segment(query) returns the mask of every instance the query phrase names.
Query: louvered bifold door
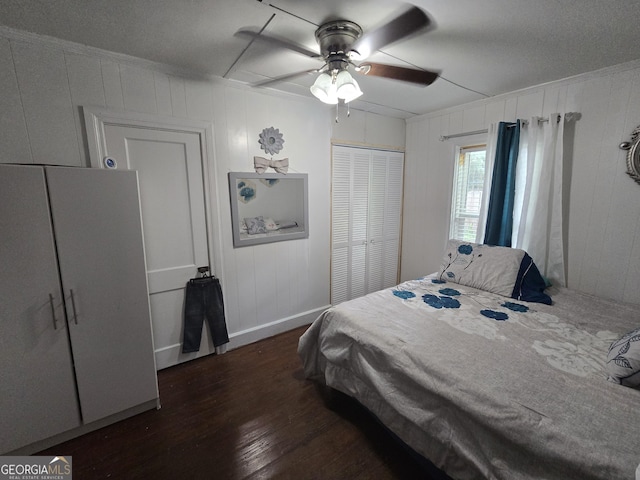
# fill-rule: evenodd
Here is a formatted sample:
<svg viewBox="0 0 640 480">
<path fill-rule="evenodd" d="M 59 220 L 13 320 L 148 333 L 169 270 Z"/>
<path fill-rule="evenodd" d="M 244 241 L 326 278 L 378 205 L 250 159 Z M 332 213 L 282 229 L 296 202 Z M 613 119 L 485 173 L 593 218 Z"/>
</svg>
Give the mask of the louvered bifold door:
<svg viewBox="0 0 640 480">
<path fill-rule="evenodd" d="M 351 163 L 349 154 L 334 146 L 332 166 L 332 198 L 331 215 L 332 227 L 331 234 L 332 238 L 331 263 L 331 304 L 337 304 L 348 299 L 349 257 L 350 208 L 351 188 Z"/>
<path fill-rule="evenodd" d="M 367 293 L 367 283 L 366 268 L 367 264 L 369 180 L 370 154 L 365 150 L 334 146 L 333 151 L 332 180 L 332 244 L 331 267 L 331 303 L 335 304 Z"/>
<path fill-rule="evenodd" d="M 404 154 L 399 152 L 388 152 L 388 156 L 386 176 L 385 205 L 383 235 L 383 254 L 384 268 L 382 284 L 382 288 L 388 288 L 397 284 L 399 279 L 399 271 L 400 240 L 402 220 L 403 180 Z"/>
<path fill-rule="evenodd" d="M 398 265 L 402 201 L 403 169 L 403 154 L 398 152 L 380 151 L 373 151 L 371 163 L 369 203 L 369 219 L 367 277 L 368 281 L 367 293 L 396 285 L 398 278 Z"/>
<path fill-rule="evenodd" d="M 370 153 L 365 150 L 354 149 L 351 160 L 352 166 L 350 222 L 350 258 L 349 295 L 350 299 L 364 295 L 369 292 L 367 283 L 368 245 L 369 203 Z"/>
<path fill-rule="evenodd" d="M 387 188 L 386 184 L 387 178 L 387 157 L 386 152 L 380 152 L 372 152 L 370 179 L 368 242 L 367 283 L 367 293 L 379 290 L 383 288 L 385 267 L 385 254 L 384 233 L 386 193 Z"/>
<path fill-rule="evenodd" d="M 398 274 L 402 203 L 404 153 L 351 147 L 333 146 L 332 184 L 332 247 L 331 270 L 331 303 L 335 304 L 373 292 L 396 285 Z"/>
</svg>

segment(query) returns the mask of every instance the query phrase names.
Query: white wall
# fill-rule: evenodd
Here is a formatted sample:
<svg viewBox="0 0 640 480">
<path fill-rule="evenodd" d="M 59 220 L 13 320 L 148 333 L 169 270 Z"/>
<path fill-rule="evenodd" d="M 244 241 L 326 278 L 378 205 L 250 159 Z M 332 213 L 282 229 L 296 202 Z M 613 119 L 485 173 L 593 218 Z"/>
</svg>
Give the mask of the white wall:
<svg viewBox="0 0 640 480">
<path fill-rule="evenodd" d="M 331 139 L 351 142 L 405 146 L 405 121 L 352 110 L 350 119 L 342 111 L 339 125 L 334 123 L 335 109 L 310 98 L 286 97 L 225 82 L 189 79 L 175 74 L 169 67 L 12 30 L 0 28 L 0 163 L 40 163 L 86 167 L 90 165 L 81 109 L 84 105 L 211 122 L 214 133 L 214 164 L 209 166 L 216 176 L 212 198 L 217 198 L 219 225 L 214 225 L 215 273 L 221 279 L 232 347 L 253 341 L 311 321 L 329 304 L 330 197 Z M 290 157 L 290 172 L 309 173 L 309 238 L 233 249 L 227 173 L 231 171 L 253 171 L 253 155 L 265 155 L 259 147 L 258 134 L 270 125 L 279 128 L 285 139 L 284 148 L 276 158 Z"/>
<path fill-rule="evenodd" d="M 640 124 L 640 62 L 633 62 L 612 68 L 464 105 L 409 120 L 407 126 L 402 279 L 414 278 L 437 270 L 448 234 L 449 215 L 455 144 L 464 145 L 471 138 L 462 138 L 441 142 L 439 136 L 485 129 L 493 121 L 507 121 L 534 116 L 546 116 L 554 112 L 580 112 L 582 117 L 575 123 L 575 136 L 569 161 L 570 178 L 569 217 L 566 221 L 568 236 L 568 284 L 571 288 L 611 298 L 640 303 L 637 289 L 640 282 L 640 188 L 626 173 L 626 153 L 618 148 L 620 141 L 629 140 L 631 131 Z"/>
<path fill-rule="evenodd" d="M 335 109 L 331 107 L 332 119 L 332 143 L 337 144 L 346 144 L 363 145 L 391 150 L 404 151 L 406 138 L 406 128 L 404 120 L 379 115 L 362 111 L 352 110 L 350 117 L 346 118 L 346 114 L 341 108 L 339 118 L 339 122 L 335 123 Z"/>
</svg>

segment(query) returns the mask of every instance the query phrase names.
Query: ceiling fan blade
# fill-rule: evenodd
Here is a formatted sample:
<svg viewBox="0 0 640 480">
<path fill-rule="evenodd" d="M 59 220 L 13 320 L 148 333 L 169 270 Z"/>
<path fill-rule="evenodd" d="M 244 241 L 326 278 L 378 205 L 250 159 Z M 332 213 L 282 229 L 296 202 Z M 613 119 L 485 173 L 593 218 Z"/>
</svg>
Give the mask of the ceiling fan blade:
<svg viewBox="0 0 640 480">
<path fill-rule="evenodd" d="M 310 50 L 304 47 L 284 39 L 259 33 L 249 30 L 240 30 L 235 33 L 236 36 L 245 37 L 255 40 L 267 43 L 274 46 L 291 50 L 311 58 L 318 59 L 322 59 L 319 53 Z"/>
<path fill-rule="evenodd" d="M 253 87 L 265 87 L 269 85 L 277 83 L 286 81 L 307 74 L 318 73 L 321 69 L 310 69 L 312 70 L 301 71 L 281 76 L 273 78 L 252 84 Z"/>
<path fill-rule="evenodd" d="M 367 62 L 357 67 L 355 72 L 370 76 L 377 76 L 412 83 L 425 86 L 432 84 L 439 76 L 439 72 L 424 70 L 412 69 L 403 67 L 381 64 Z"/>
<path fill-rule="evenodd" d="M 381 26 L 376 29 L 365 33 L 359 40 L 354 43 L 353 48 L 358 54 L 359 59 L 365 59 L 372 53 L 383 48 L 388 45 L 417 32 L 430 25 L 431 21 L 424 11 L 417 7 L 413 6 L 389 22 Z"/>
</svg>

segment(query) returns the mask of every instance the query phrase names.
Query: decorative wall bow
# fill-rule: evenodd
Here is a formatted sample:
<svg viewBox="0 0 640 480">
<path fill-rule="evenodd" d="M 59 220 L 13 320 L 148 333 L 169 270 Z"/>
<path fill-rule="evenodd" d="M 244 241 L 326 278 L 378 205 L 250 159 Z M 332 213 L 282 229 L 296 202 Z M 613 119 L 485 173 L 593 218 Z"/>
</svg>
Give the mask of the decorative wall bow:
<svg viewBox="0 0 640 480">
<path fill-rule="evenodd" d="M 289 162 L 288 158 L 280 160 L 270 160 L 262 157 L 254 156 L 254 166 L 256 173 L 264 173 L 268 168 L 272 168 L 278 173 L 286 174 L 288 171 Z"/>
</svg>

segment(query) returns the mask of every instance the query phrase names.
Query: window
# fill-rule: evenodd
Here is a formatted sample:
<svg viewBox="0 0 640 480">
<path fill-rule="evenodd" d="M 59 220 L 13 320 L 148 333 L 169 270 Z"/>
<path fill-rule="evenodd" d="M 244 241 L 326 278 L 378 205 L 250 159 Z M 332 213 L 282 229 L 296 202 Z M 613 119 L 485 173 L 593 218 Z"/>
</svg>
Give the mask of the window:
<svg viewBox="0 0 640 480">
<path fill-rule="evenodd" d="M 485 177 L 485 165 L 486 145 L 475 145 L 466 147 L 460 147 L 458 152 L 454 176 L 450 231 L 450 238 L 472 242 L 475 242 Z"/>
</svg>

